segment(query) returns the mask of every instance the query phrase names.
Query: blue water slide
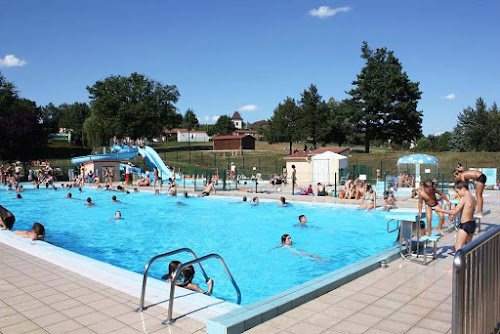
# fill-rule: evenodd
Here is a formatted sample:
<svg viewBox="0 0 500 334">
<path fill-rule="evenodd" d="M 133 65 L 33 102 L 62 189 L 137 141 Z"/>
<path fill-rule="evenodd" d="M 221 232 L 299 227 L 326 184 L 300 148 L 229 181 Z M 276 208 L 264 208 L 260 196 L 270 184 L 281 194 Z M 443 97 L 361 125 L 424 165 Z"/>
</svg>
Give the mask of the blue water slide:
<svg viewBox="0 0 500 334">
<path fill-rule="evenodd" d="M 172 177 L 172 172 L 165 164 L 157 152 L 153 148 L 149 146 L 145 146 L 144 148 L 138 148 L 139 153 L 148 164 L 151 169 L 158 168 L 161 177 L 163 181 L 167 180 Z"/>
<path fill-rule="evenodd" d="M 91 161 L 95 161 L 118 160 L 123 160 L 135 158 L 138 154 L 138 148 L 123 147 L 125 148 L 121 148 L 113 153 L 100 154 L 83 156 L 77 157 L 71 159 L 72 164 L 77 165 Z"/>
</svg>

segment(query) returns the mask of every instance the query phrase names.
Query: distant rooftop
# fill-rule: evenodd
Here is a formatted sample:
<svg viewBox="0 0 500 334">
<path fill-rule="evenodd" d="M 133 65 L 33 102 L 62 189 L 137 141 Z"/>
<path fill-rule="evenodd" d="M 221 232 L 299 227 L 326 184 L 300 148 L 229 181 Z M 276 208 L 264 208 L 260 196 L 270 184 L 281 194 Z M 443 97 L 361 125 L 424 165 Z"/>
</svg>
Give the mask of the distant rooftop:
<svg viewBox="0 0 500 334">
<path fill-rule="evenodd" d="M 313 156 L 319 154 L 329 151 L 335 153 L 340 154 L 346 151 L 350 150 L 350 148 L 348 147 L 322 147 L 317 149 L 310 152 L 303 152 L 297 153 L 284 157 L 284 159 L 293 158 L 297 158 Z"/>
<path fill-rule="evenodd" d="M 241 116 L 238 111 L 235 111 L 232 117 L 232 120 L 243 120 Z"/>
</svg>

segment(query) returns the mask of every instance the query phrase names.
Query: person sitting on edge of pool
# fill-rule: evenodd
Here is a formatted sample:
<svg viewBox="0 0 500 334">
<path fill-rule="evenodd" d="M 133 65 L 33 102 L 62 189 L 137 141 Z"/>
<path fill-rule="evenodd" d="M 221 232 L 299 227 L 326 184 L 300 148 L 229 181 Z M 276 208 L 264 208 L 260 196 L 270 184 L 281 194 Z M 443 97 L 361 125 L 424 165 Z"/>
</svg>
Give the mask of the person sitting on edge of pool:
<svg viewBox="0 0 500 334">
<path fill-rule="evenodd" d="M 45 236 L 45 229 L 43 225 L 37 222 L 33 224 L 33 226 L 32 231 L 26 231 L 18 230 L 14 231 L 14 234 L 19 235 L 23 237 L 30 238 L 34 241 L 37 240 L 44 240 Z"/>
<path fill-rule="evenodd" d="M 214 191 L 214 194 L 216 194 L 216 190 L 211 180 L 212 179 L 208 179 L 207 184 L 205 190 L 201 193 L 201 197 L 209 196 L 212 190 Z"/>
<path fill-rule="evenodd" d="M 196 284 L 192 283 L 195 273 L 193 266 L 189 266 L 184 268 L 178 278 L 179 279 L 183 276 L 183 282 L 177 281 L 174 283 L 178 286 L 194 291 L 208 295 L 212 294 L 214 283 L 210 277 L 206 282 L 209 288 L 206 292 Z M 170 283 L 174 275 L 176 270 L 180 267 L 182 263 L 178 261 L 171 261 L 169 265 L 169 273 L 161 277 L 163 279 Z"/>
<path fill-rule="evenodd" d="M 250 204 L 253 206 L 258 206 L 259 204 L 259 199 L 258 197 L 254 197 L 252 200 L 252 202 Z"/>
<path fill-rule="evenodd" d="M 87 203 L 85 204 L 89 207 L 95 206 L 94 202 L 93 204 L 92 201 L 91 197 L 88 197 L 86 201 Z"/>
<path fill-rule="evenodd" d="M 1 230 L 11 230 L 15 222 L 15 218 L 14 214 L 5 208 L 1 205 L 0 206 L 0 224 Z"/>
</svg>

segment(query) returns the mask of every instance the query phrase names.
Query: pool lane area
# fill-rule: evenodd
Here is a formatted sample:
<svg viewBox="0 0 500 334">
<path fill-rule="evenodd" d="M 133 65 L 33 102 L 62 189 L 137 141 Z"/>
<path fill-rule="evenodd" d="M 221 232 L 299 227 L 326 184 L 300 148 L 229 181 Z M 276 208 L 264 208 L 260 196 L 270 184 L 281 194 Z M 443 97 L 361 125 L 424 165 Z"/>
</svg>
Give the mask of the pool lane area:
<svg viewBox="0 0 500 334">
<path fill-rule="evenodd" d="M 73 328 L 93 332 L 117 332 L 168 333 L 172 332 L 186 333 L 205 332 L 205 320 L 216 313 L 212 306 L 222 305 L 220 315 L 215 317 L 223 320 L 224 314 L 235 314 L 238 310 L 255 309 L 263 306 L 266 300 L 241 307 L 228 302 L 226 307 L 223 301 L 204 296 L 207 300 L 196 300 L 197 310 L 189 309 L 190 305 L 182 306 L 182 299 L 187 297 L 182 290 L 175 302 L 175 318 L 181 314 L 177 312 L 185 307 L 187 315 L 178 319 L 173 325 L 160 325 L 166 317 L 166 301 L 168 297 L 166 286 L 163 282 L 152 279 L 148 282 L 147 304 L 156 304 L 142 313 L 133 312 L 138 304 L 141 275 L 106 264 L 78 255 L 72 261 L 64 255 L 69 251 L 52 249 L 45 243 L 34 244 L 11 236 L 6 232 L 1 232 L 0 237 L 1 268 L 0 277 L 3 286 L 0 290 L 0 310 L 7 312 L 0 315 L 0 329 L 30 328 L 37 329 Z M 451 263 L 449 256 L 444 256 L 426 267 L 412 265 L 397 259 L 388 270 L 377 269 L 356 279 L 352 276 L 345 276 L 341 281 L 331 282 L 334 290 L 330 292 L 317 290 L 315 294 L 301 299 L 287 307 L 282 307 L 272 314 L 275 320 L 261 314 L 258 321 L 248 317 L 246 329 L 255 326 L 250 332 L 294 333 L 307 332 L 315 333 L 343 331 L 351 327 L 362 328 L 376 332 L 384 332 L 394 320 L 396 311 L 391 308 L 398 298 L 410 298 L 410 295 L 402 296 L 415 284 L 417 275 L 425 274 L 424 281 L 430 282 L 429 275 L 439 276 L 441 281 L 439 298 L 445 297 L 449 281 L 432 268 L 440 269 Z M 400 323 L 397 327 L 399 333 L 423 330 L 436 321 L 436 312 L 443 312 L 451 302 L 447 297 L 435 307 L 429 290 L 436 290 L 426 282 L 423 296 L 417 295 L 401 304 L 411 310 L 417 309 L 412 303 L 427 301 L 429 314 L 420 316 L 420 321 L 411 325 Z M 89 288 L 93 284 L 100 289 L 100 302 L 91 301 L 91 305 L 83 303 L 87 294 L 90 301 L 98 292 Z M 42 296 L 50 291 L 54 296 L 62 294 L 70 301 L 51 303 L 51 296 Z M 12 245 L 26 253 L 43 254 L 37 261 L 29 256 L 23 257 Z M 208 333 L 220 333 L 241 332 L 227 329 L 214 329 L 209 326 Z M 498 213 L 496 209 L 486 223 L 498 220 Z M 43 265 L 47 261 L 61 261 L 59 265 Z M 454 241 L 450 234 L 445 239 L 450 246 Z M 29 302 L 39 306 L 40 310 L 32 309 Z M 74 267 L 69 270 L 65 268 L 73 261 Z M 355 319 L 360 316 L 364 320 L 356 324 Z M 365 322 L 380 320 L 371 326 Z M 391 283 L 398 292 L 391 293 Z M 52 318 L 58 323 L 48 325 Z M 51 316 L 39 316 L 48 311 Z M 374 310 L 381 312 L 370 317 Z M 45 292 L 32 291 L 36 287 Z M 201 316 L 204 310 L 209 313 L 205 316 Z M 43 280 L 42 272 L 49 278 Z M 60 285 L 60 290 L 51 287 Z M 383 292 L 385 296 L 374 296 Z M 441 328 L 447 327 L 440 321 Z M 115 294 L 103 293 L 108 290 Z M 378 281 L 386 280 L 386 285 Z M 64 313 L 56 308 L 64 308 Z M 98 278 L 99 282 L 88 277 Z M 72 279 L 64 282 L 65 277 Z M 35 277 L 30 275 L 32 269 Z M 397 277 L 401 282 L 395 283 Z M 291 294 L 286 291 L 281 294 Z M 118 306 L 115 299 L 120 301 Z"/>
</svg>

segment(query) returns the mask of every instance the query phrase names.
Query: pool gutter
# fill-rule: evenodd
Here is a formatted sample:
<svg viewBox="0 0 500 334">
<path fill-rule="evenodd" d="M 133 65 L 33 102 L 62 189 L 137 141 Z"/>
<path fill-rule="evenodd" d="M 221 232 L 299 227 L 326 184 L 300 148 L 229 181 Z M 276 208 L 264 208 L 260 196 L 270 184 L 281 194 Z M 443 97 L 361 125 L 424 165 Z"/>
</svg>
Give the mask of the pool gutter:
<svg viewBox="0 0 500 334">
<path fill-rule="evenodd" d="M 385 260 L 389 263 L 399 258 L 399 248 L 396 246 L 382 252 L 317 278 L 255 303 L 245 306 L 209 320 L 206 324 L 207 334 L 226 334 L 241 333 L 249 329 L 316 298 L 333 290 L 380 267 L 381 260 Z"/>
</svg>

